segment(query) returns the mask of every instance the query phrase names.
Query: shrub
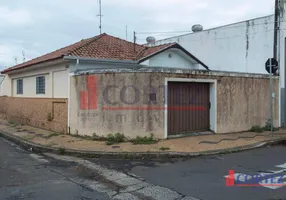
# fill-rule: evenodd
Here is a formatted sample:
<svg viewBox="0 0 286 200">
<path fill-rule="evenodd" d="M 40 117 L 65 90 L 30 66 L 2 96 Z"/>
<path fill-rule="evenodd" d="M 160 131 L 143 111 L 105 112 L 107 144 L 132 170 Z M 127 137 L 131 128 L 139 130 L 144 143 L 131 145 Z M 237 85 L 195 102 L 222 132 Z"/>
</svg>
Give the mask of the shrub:
<svg viewBox="0 0 286 200">
<path fill-rule="evenodd" d="M 126 136 L 125 138 L 124 134 L 118 133 L 114 134 L 115 135 L 111 134 L 108 134 L 107 138 L 105 139 L 107 140 L 106 143 L 107 145 L 111 145 L 121 143 L 126 141 Z"/>
<path fill-rule="evenodd" d="M 263 132 L 263 128 L 259 126 L 252 126 L 253 127 L 249 130 L 252 132 L 261 133 Z"/>
<path fill-rule="evenodd" d="M 158 142 L 158 141 L 154 139 L 154 134 L 150 134 L 150 136 L 148 137 L 146 136 L 142 137 L 138 136 L 134 139 L 132 139 L 129 141 L 135 145 L 142 144 L 154 144 Z"/>
<path fill-rule="evenodd" d="M 92 138 L 92 140 L 97 141 L 104 141 L 108 139 L 103 136 L 100 136 L 95 133 L 93 133 Z"/>
<path fill-rule="evenodd" d="M 47 119 L 50 123 L 53 119 L 53 117 L 51 113 L 48 113 L 47 118 Z"/>
</svg>

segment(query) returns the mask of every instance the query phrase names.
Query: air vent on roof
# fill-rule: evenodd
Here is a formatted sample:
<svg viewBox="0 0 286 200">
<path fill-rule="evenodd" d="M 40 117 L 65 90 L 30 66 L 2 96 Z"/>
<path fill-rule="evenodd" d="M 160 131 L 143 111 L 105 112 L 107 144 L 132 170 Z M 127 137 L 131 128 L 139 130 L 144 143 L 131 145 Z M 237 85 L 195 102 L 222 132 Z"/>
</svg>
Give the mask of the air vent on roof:
<svg viewBox="0 0 286 200">
<path fill-rule="evenodd" d="M 203 26 L 199 24 L 196 24 L 192 26 L 192 31 L 195 32 L 199 32 L 203 31 Z"/>
</svg>

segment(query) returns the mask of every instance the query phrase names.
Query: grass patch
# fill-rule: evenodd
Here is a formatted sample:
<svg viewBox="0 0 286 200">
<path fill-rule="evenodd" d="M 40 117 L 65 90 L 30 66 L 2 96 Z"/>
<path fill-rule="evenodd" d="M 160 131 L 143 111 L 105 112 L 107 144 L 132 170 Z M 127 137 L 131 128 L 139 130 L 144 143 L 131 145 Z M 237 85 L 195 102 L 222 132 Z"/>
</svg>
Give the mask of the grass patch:
<svg viewBox="0 0 286 200">
<path fill-rule="evenodd" d="M 54 142 L 51 142 L 49 143 L 45 146 L 52 147 L 58 144 Z"/>
<path fill-rule="evenodd" d="M 92 136 L 86 135 L 80 135 L 77 133 L 72 135 L 71 136 L 73 137 L 82 139 L 86 140 L 97 141 L 105 141 L 108 139 L 103 136 L 98 136 L 98 135 L 94 133 Z"/>
<path fill-rule="evenodd" d="M 108 139 L 106 137 L 97 135 L 96 133 L 93 133 L 92 138 L 92 140 L 97 141 L 105 141 Z"/>
<path fill-rule="evenodd" d="M 57 154 L 61 155 L 65 154 L 66 150 L 65 148 L 61 147 L 62 148 L 58 148 L 56 151 Z"/>
<path fill-rule="evenodd" d="M 262 126 L 257 126 L 257 125 L 255 126 L 251 126 L 253 127 L 249 130 L 250 132 L 261 133 L 267 131 L 271 131 L 271 123 L 267 122 L 265 126 L 261 127 Z M 279 129 L 274 127 L 273 126 L 273 131 L 277 131 Z"/>
<path fill-rule="evenodd" d="M 152 134 L 148 137 L 146 136 L 142 137 L 138 136 L 134 139 L 132 139 L 129 141 L 135 145 L 142 144 L 154 144 L 158 142 L 155 138 L 154 140 L 154 134 Z"/>
<path fill-rule="evenodd" d="M 163 151 L 167 151 L 171 149 L 167 147 L 166 147 L 161 147 L 160 150 Z"/>
<path fill-rule="evenodd" d="M 26 135 L 22 137 L 23 140 L 30 141 L 34 139 L 36 137 L 33 135 Z"/>
<path fill-rule="evenodd" d="M 250 132 L 261 133 L 264 131 L 262 127 L 258 126 L 251 126 L 253 127 L 249 130 Z"/>
<path fill-rule="evenodd" d="M 52 133 L 47 136 L 42 136 L 42 137 L 47 139 L 61 135 L 57 133 Z"/>
<path fill-rule="evenodd" d="M 111 134 L 108 134 L 108 135 L 106 139 L 107 141 L 106 140 L 106 145 L 111 145 L 121 143 L 126 141 L 126 136 L 125 138 L 124 134 L 118 133 L 114 134 L 115 135 Z"/>
</svg>

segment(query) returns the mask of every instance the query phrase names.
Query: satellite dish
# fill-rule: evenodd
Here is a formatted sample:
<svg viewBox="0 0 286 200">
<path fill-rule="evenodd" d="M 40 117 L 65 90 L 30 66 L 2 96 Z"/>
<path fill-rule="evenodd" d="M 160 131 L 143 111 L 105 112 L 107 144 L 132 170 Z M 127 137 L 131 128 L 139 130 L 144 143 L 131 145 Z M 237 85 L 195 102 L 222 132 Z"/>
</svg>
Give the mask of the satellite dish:
<svg viewBox="0 0 286 200">
<path fill-rule="evenodd" d="M 192 31 L 195 32 L 199 32 L 203 31 L 203 26 L 199 24 L 196 24 L 192 26 Z"/>
</svg>

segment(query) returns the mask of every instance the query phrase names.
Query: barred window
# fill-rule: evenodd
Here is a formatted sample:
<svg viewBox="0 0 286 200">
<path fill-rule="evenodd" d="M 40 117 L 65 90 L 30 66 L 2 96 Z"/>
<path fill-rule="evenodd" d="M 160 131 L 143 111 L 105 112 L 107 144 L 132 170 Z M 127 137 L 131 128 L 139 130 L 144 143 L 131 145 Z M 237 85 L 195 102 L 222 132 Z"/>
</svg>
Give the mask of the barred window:
<svg viewBox="0 0 286 200">
<path fill-rule="evenodd" d="M 39 76 L 41 77 L 36 77 L 36 94 L 45 94 L 45 76 Z"/>
<path fill-rule="evenodd" d="M 23 94 L 23 79 L 18 79 L 17 82 L 17 94 Z"/>
</svg>

